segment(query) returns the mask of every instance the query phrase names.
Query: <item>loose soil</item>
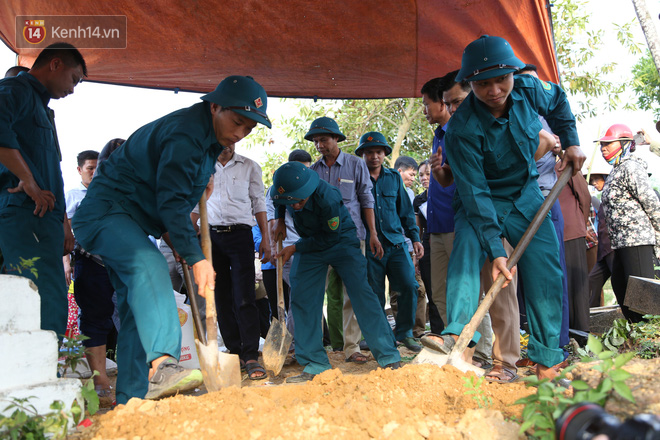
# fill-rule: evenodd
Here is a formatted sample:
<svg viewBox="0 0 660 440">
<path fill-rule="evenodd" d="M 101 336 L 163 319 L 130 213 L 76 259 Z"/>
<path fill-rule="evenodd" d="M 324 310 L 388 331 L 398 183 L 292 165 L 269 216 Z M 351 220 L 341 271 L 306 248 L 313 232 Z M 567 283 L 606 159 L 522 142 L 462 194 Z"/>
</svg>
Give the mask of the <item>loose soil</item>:
<svg viewBox="0 0 660 440">
<path fill-rule="evenodd" d="M 302 373 L 302 367 L 295 363 L 285 366 L 278 377 L 260 381 L 251 381 L 244 374 L 241 388 L 227 388 L 215 393 L 207 393 L 203 387 L 195 392 L 158 401 L 132 400 L 111 410 L 110 399 L 102 399 L 103 409 L 92 418 L 94 424 L 73 437 L 88 440 L 113 439 L 136 440 L 186 439 L 193 440 L 234 438 L 239 439 L 444 439 L 525 439 L 518 433 L 521 421 L 522 405 L 512 405 L 518 399 L 536 392 L 521 382 L 511 384 L 481 383 L 482 396 L 490 401 L 486 409 L 480 408 L 477 400 L 467 392 L 474 388 L 465 385 L 467 375 L 450 366 L 439 367 L 427 364 L 416 365 L 408 364 L 397 370 L 381 370 L 372 356 L 366 364 L 345 363 L 343 352 L 328 352 L 332 368 L 306 384 L 285 384 L 284 378 Z M 641 413 L 660 414 L 660 358 L 645 360 L 635 358 L 623 367 L 632 375 L 627 381 L 635 399 L 635 404 L 616 397 L 607 400 L 606 411 L 622 419 Z M 568 378 L 584 380 L 594 386 L 600 381 L 600 373 L 593 369 L 594 363 L 580 363 L 573 359 L 578 365 L 568 374 Z M 403 347 L 399 349 L 404 360 L 411 360 L 414 354 Z M 517 371 L 521 377 L 532 374 L 530 368 L 521 368 Z"/>
<path fill-rule="evenodd" d="M 432 365 L 407 365 L 397 370 L 381 370 L 372 357 L 366 364 L 345 363 L 343 352 L 329 352 L 329 356 L 333 369 L 320 374 L 311 382 L 303 384 L 284 384 L 285 377 L 300 374 L 303 368 L 296 364 L 285 367 L 279 377 L 264 381 L 250 381 L 245 375 L 242 388 L 230 387 L 214 393 L 206 393 L 201 389 L 193 395 L 181 395 L 157 401 L 135 399 L 93 419 L 94 425 L 82 432 L 81 439 L 155 440 L 183 438 L 196 440 L 226 438 L 249 439 L 407 439 L 518 439 L 519 425 L 509 419 L 521 417 L 522 406 L 513 404 L 516 400 L 533 392 L 522 383 L 504 385 L 484 382 L 481 387 L 483 397 L 491 401 L 487 409 L 480 409 L 477 400 L 466 392 L 472 388 L 466 386 L 465 375 L 451 366 L 439 367 Z M 405 360 L 413 356 L 407 349 L 400 348 Z"/>
</svg>

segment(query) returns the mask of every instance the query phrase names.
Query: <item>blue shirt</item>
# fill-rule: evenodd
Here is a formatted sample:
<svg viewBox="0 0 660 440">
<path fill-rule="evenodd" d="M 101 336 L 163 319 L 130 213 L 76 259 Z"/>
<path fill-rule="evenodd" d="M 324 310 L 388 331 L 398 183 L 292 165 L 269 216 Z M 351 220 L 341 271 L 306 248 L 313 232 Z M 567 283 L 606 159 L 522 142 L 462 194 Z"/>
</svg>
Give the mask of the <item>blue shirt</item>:
<svg viewBox="0 0 660 440">
<path fill-rule="evenodd" d="M 558 134 L 564 146 L 580 145 L 574 119 L 564 92 L 556 85 L 544 82 L 526 74 L 514 78 L 514 86 L 508 101 L 508 114 L 496 119 L 483 103 L 471 92 L 451 118 L 446 135 L 446 151 L 455 178 L 456 193 L 453 205 L 456 212 L 464 210 L 477 235 L 482 247 L 491 259 L 507 256 L 501 241 L 502 232 L 500 226 L 514 207 L 531 221 L 544 200 L 536 180 L 538 176 L 534 155 L 538 147 L 541 124 L 537 115 L 543 115 L 554 132 Z"/>
<path fill-rule="evenodd" d="M 375 204 L 374 208 L 376 227 L 379 241 L 383 244 L 398 245 L 405 242 L 401 228 L 412 242 L 419 242 L 419 229 L 416 224 L 411 202 L 398 171 L 381 166 L 381 172 L 377 180 L 371 179 L 373 187 L 372 192 L 374 196 Z"/>
<path fill-rule="evenodd" d="M 316 171 L 322 180 L 339 189 L 344 203 L 357 229 L 357 236 L 360 240 L 364 240 L 366 236 L 366 231 L 362 219 L 362 208 L 373 208 L 374 202 L 371 190 L 372 185 L 369 176 L 368 168 L 362 159 L 356 156 L 350 155 L 340 151 L 336 161 L 331 167 L 327 166 L 323 157 L 309 167 Z"/>
<path fill-rule="evenodd" d="M 49 114 L 50 110 L 47 106 L 51 97 L 45 86 L 29 73 L 22 72 L 17 76 L 0 80 L 0 147 L 18 150 L 29 168 L 38 186 L 43 190 L 51 191 L 55 196 L 54 215 L 63 219 L 65 210 L 64 187 L 60 165 L 59 152 L 52 123 Z M 26 206 L 33 210 L 36 205 L 25 192 L 11 194 L 6 190 L 18 186 L 19 179 L 0 163 L 0 211 L 7 206 Z"/>
<path fill-rule="evenodd" d="M 254 225 L 252 228 L 253 239 L 254 243 L 254 252 L 258 254 L 260 245 L 261 245 L 262 237 L 260 229 L 258 225 Z M 276 269 L 276 267 L 269 261 L 261 264 L 261 269 L 264 270 Z"/>
<path fill-rule="evenodd" d="M 324 181 L 320 180 L 316 189 L 308 199 L 303 208 L 297 211 L 289 205 L 285 208 L 291 215 L 300 238 L 295 244 L 297 252 L 303 253 L 324 251 L 342 242 L 358 245 L 355 226 L 347 209 L 342 200 L 342 195 L 339 190 Z M 276 218 L 281 218 L 284 214 L 284 206 L 280 204 L 280 209 L 276 209 Z"/>
<path fill-rule="evenodd" d="M 452 206 L 456 185 L 453 183 L 449 186 L 445 188 L 431 174 L 428 191 L 427 208 L 427 227 L 429 233 L 449 233 L 454 231 L 454 212 Z M 437 127 L 433 141 L 432 153 L 435 154 L 441 145 L 443 152 L 442 164 L 446 163 L 445 144 L 444 138 L 447 127 L 447 123 L 444 127 Z"/>
<path fill-rule="evenodd" d="M 214 170 L 216 159 L 224 148 L 217 141 L 213 127 L 209 104 L 204 102 L 174 112 L 144 126 L 131 135 L 128 140 L 99 165 L 82 204 L 93 198 L 115 201 L 122 205 L 124 209 L 142 228 L 147 234 L 159 237 L 167 231 L 176 250 L 191 266 L 204 258 L 190 219 L 190 214 L 200 198 Z"/>
</svg>

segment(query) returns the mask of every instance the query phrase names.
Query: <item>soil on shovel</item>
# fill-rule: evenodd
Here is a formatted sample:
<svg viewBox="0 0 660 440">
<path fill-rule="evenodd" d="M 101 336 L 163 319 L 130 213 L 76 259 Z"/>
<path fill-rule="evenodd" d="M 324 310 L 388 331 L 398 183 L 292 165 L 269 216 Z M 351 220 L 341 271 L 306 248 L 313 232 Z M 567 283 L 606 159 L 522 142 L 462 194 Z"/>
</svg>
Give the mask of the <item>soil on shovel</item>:
<svg viewBox="0 0 660 440">
<path fill-rule="evenodd" d="M 497 384 L 484 381 L 478 393 L 484 399 L 489 399 L 488 409 L 480 409 L 478 400 L 467 391 L 475 389 L 465 384 L 465 374 L 451 366 L 407 365 L 397 370 L 381 370 L 371 356 L 366 364 L 346 363 L 343 352 L 329 352 L 329 358 L 334 368 L 319 375 L 313 381 L 303 384 L 284 384 L 284 378 L 301 373 L 302 368 L 297 364 L 285 366 L 280 375 L 272 380 L 252 381 L 244 377 L 242 388 L 230 387 L 214 393 L 205 393 L 201 390 L 191 395 L 181 395 L 157 401 L 134 399 L 104 414 L 94 417 L 94 424 L 79 435 L 84 439 L 164 440 L 177 438 L 196 439 L 238 438 L 243 439 L 419 439 L 519 439 L 519 424 L 508 419 L 521 418 L 522 406 L 512 404 L 518 399 L 532 393 L 523 383 Z M 409 359 L 412 354 L 402 347 L 400 352 Z"/>
</svg>

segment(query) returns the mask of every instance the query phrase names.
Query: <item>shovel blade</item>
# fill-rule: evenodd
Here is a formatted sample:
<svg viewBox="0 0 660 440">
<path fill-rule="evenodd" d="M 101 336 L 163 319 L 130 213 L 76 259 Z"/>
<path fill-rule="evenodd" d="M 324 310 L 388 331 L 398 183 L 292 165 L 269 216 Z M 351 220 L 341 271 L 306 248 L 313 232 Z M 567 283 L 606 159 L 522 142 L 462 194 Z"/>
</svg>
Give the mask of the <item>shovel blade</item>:
<svg viewBox="0 0 660 440">
<path fill-rule="evenodd" d="M 264 344 L 262 353 L 263 357 L 264 366 L 270 376 L 276 376 L 280 373 L 292 342 L 293 337 L 287 329 L 284 323 L 275 318 L 273 318 L 266 338 Z"/>
<path fill-rule="evenodd" d="M 200 365 L 205 385 L 209 392 L 218 391 L 223 388 L 231 386 L 236 386 L 240 387 L 241 381 L 240 363 L 239 356 L 225 353 L 219 353 L 217 346 L 202 344 L 199 340 L 195 340 L 199 356 Z"/>
<path fill-rule="evenodd" d="M 411 363 L 416 364 L 431 364 L 439 366 L 451 365 L 465 373 L 471 371 L 480 377 L 485 375 L 485 370 L 475 366 L 471 363 L 465 361 L 458 356 L 454 357 L 426 347 L 424 347 Z"/>
</svg>

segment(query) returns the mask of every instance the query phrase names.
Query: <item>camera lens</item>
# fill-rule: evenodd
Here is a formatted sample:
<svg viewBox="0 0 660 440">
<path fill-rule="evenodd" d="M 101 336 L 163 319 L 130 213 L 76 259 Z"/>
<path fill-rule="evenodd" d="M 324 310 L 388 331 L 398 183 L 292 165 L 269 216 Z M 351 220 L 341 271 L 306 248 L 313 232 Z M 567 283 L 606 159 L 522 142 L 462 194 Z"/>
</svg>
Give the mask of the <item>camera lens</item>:
<svg viewBox="0 0 660 440">
<path fill-rule="evenodd" d="M 559 440 L 588 440 L 593 438 L 597 435 L 604 434 L 608 436 L 609 440 L 660 440 L 660 418 L 650 414 L 640 414 L 621 423 L 618 418 L 606 412 L 597 404 L 586 402 L 571 406 L 565 410 L 555 424 L 556 431 L 554 436 Z"/>
<path fill-rule="evenodd" d="M 591 439 L 598 434 L 605 434 L 613 438 L 620 424 L 619 420 L 615 417 L 605 412 L 603 408 L 596 404 L 592 403 L 580 403 L 569 407 L 555 423 L 557 440 L 587 440 Z"/>
</svg>

